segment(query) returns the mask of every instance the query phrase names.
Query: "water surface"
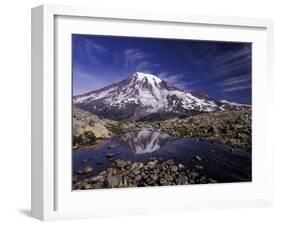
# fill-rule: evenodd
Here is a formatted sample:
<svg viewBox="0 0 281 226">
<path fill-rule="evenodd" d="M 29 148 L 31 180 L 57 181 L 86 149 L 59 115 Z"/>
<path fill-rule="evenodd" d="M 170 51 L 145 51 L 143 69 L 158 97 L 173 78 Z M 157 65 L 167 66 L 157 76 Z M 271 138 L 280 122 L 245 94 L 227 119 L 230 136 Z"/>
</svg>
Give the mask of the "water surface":
<svg viewBox="0 0 281 226">
<path fill-rule="evenodd" d="M 108 139 L 101 146 L 91 149 L 79 150 L 73 154 L 73 170 L 74 172 L 87 166 L 91 166 L 94 170 L 94 175 L 108 168 L 114 159 L 131 160 L 131 161 L 146 162 L 151 159 L 156 158 L 162 161 L 173 159 L 177 162 L 182 164 L 189 168 L 199 165 L 203 167 L 202 173 L 207 176 L 220 182 L 238 182 L 251 181 L 251 153 L 239 150 L 232 150 L 228 145 L 220 144 L 214 144 L 204 140 L 185 138 L 175 138 L 163 133 L 153 131 L 146 129 L 129 132 L 124 134 L 117 138 Z M 115 156 L 111 159 L 107 158 L 108 153 Z M 197 160 L 199 156 L 201 160 Z"/>
</svg>

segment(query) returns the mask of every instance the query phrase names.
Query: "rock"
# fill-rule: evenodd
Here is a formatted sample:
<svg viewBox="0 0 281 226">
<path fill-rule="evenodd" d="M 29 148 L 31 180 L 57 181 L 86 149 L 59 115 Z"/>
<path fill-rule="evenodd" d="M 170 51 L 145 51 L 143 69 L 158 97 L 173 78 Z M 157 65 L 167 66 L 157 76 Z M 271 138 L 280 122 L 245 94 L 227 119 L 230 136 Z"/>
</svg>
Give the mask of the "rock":
<svg viewBox="0 0 281 226">
<path fill-rule="evenodd" d="M 92 158 L 87 158 L 89 159 L 84 159 L 83 162 L 86 163 L 92 160 Z"/>
<path fill-rule="evenodd" d="M 126 187 L 128 186 L 128 183 L 126 179 L 124 178 L 123 182 L 123 186 Z"/>
<path fill-rule="evenodd" d="M 175 164 L 174 160 L 168 160 L 167 159 L 166 164 L 170 165 L 174 165 Z"/>
<path fill-rule="evenodd" d="M 112 158 L 116 155 L 113 153 L 107 153 L 106 156 L 108 158 Z"/>
<path fill-rule="evenodd" d="M 202 159 L 200 156 L 196 155 L 195 158 L 199 161 L 203 160 Z"/>
<path fill-rule="evenodd" d="M 156 175 L 152 175 L 150 176 L 152 180 L 153 178 L 154 181 L 158 179 L 158 176 Z"/>
<path fill-rule="evenodd" d="M 96 137 L 97 138 L 110 138 L 110 133 L 102 123 L 98 122 L 99 123 L 95 123 L 91 130 L 94 134 Z"/>
<path fill-rule="evenodd" d="M 90 184 L 86 184 L 84 188 L 87 189 L 92 189 L 94 187 Z"/>
<path fill-rule="evenodd" d="M 104 176 L 98 175 L 99 176 L 92 177 L 91 180 L 93 182 L 99 182 L 97 181 L 102 182 L 104 181 Z"/>
<path fill-rule="evenodd" d="M 118 178 L 115 176 L 111 176 L 113 177 L 107 177 L 107 182 L 110 188 L 111 187 L 117 187 L 119 183 Z"/>
<path fill-rule="evenodd" d="M 83 174 L 84 172 L 84 171 L 80 169 L 79 171 L 78 169 L 76 173 L 79 174 Z"/>
<path fill-rule="evenodd" d="M 83 173 L 87 173 L 85 174 L 93 172 L 93 168 L 89 166 L 88 166 L 86 167 L 85 167 L 83 171 L 85 172 Z"/>
<path fill-rule="evenodd" d="M 206 183 L 206 177 L 204 176 L 203 175 L 200 179 L 200 183 Z"/>
<path fill-rule="evenodd" d="M 103 171 L 99 173 L 99 175 L 104 176 L 106 176 L 107 172 L 108 171 Z"/>
<path fill-rule="evenodd" d="M 171 171 L 174 172 L 178 171 L 178 166 L 175 165 L 171 167 Z"/>
<path fill-rule="evenodd" d="M 215 153 L 216 151 L 212 149 L 208 151 L 211 151 L 209 152 Z"/>
<path fill-rule="evenodd" d="M 99 183 L 97 183 L 91 186 L 93 186 L 93 189 L 99 189 L 104 188 L 103 183 L 97 182 Z"/>
<path fill-rule="evenodd" d="M 185 168 L 186 167 L 182 164 L 178 164 L 178 166 L 180 170 Z"/>
<path fill-rule="evenodd" d="M 141 172 L 138 170 L 136 170 L 131 172 L 135 175 L 139 175 Z"/>
<path fill-rule="evenodd" d="M 167 185 L 167 181 L 163 178 L 161 178 L 160 181 L 160 185 Z"/>
<path fill-rule="evenodd" d="M 156 163 L 155 161 L 151 161 L 147 163 L 147 165 L 149 169 L 153 169 L 155 167 Z"/>
<path fill-rule="evenodd" d="M 72 182 L 75 183 L 78 181 L 78 177 L 77 176 L 73 176 L 72 178 Z"/>
<path fill-rule="evenodd" d="M 97 164 L 98 165 L 102 165 L 104 163 L 101 161 L 97 161 L 96 165 Z"/>
<path fill-rule="evenodd" d="M 214 133 L 215 131 L 214 127 L 210 126 L 212 127 L 210 127 L 207 129 L 207 133 Z"/>
<path fill-rule="evenodd" d="M 106 148 L 111 149 L 113 149 L 117 147 L 115 145 L 111 145 Z"/>
<path fill-rule="evenodd" d="M 169 181 L 173 181 L 173 177 L 171 175 L 167 174 L 166 173 L 164 177 L 165 179 L 165 180 Z"/>
<path fill-rule="evenodd" d="M 200 170 L 204 169 L 203 168 L 203 166 L 199 165 L 195 165 L 195 169 Z"/>
<path fill-rule="evenodd" d="M 176 183 L 182 185 L 188 184 L 188 178 L 184 175 L 178 175 L 180 176 L 176 179 Z"/>
<path fill-rule="evenodd" d="M 136 181 L 138 181 L 142 179 L 142 176 L 141 175 L 137 175 L 135 178 Z"/>
<path fill-rule="evenodd" d="M 215 180 L 210 178 L 207 180 L 211 183 L 219 183 Z"/>
<path fill-rule="evenodd" d="M 141 168 L 141 164 L 137 162 L 134 162 L 131 167 L 131 169 L 132 171 L 137 170 Z"/>
<path fill-rule="evenodd" d="M 122 168 L 126 166 L 127 164 L 125 161 L 121 160 L 115 160 L 116 165 L 118 168 Z"/>
<path fill-rule="evenodd" d="M 199 173 L 197 172 L 190 172 L 190 176 L 193 178 L 195 178 L 199 176 Z"/>
</svg>

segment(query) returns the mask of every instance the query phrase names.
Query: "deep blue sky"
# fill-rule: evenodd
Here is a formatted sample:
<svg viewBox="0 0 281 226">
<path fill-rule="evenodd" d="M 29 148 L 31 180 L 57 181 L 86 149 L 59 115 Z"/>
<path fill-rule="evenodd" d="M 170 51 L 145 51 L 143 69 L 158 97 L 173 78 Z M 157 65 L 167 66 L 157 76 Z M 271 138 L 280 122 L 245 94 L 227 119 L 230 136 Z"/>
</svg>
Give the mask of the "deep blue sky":
<svg viewBox="0 0 281 226">
<path fill-rule="evenodd" d="M 73 94 L 76 95 L 101 88 L 112 83 L 126 78 L 136 71 L 147 72 L 151 73 L 172 84 L 188 91 L 197 90 L 203 91 L 211 97 L 219 99 L 226 99 L 241 103 L 251 104 L 251 43 L 218 42 L 210 41 L 177 40 L 167 39 L 138 38 L 126 37 L 103 36 L 87 35 L 82 35 L 72 34 L 73 81 Z"/>
</svg>

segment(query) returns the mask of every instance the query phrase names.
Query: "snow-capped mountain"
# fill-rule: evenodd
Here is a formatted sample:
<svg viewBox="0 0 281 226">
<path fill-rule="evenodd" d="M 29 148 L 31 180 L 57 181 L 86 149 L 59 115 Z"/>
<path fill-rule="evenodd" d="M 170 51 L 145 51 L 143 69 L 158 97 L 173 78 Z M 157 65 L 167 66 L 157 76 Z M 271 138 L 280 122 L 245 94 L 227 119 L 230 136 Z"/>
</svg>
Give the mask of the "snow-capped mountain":
<svg viewBox="0 0 281 226">
<path fill-rule="evenodd" d="M 125 134 L 120 138 L 123 144 L 123 145 L 128 146 L 130 150 L 134 152 L 134 154 L 138 154 L 151 153 L 166 145 L 168 142 L 172 140 L 172 137 L 164 133 L 162 133 L 154 131 L 150 131 L 146 129 L 142 129 L 142 130 L 130 132 Z"/>
<path fill-rule="evenodd" d="M 105 87 L 101 89 L 93 91 L 74 97 L 74 105 L 80 108 L 104 117 L 116 120 L 137 120 L 152 114 L 163 114 L 167 113 L 180 114 L 188 114 L 197 112 L 206 112 L 224 110 L 231 108 L 238 108 L 243 106 L 235 103 L 224 101 L 218 101 L 210 98 L 206 95 L 201 93 L 193 93 L 184 91 L 167 83 L 156 76 L 151 74 L 136 72 L 124 80 Z"/>
</svg>

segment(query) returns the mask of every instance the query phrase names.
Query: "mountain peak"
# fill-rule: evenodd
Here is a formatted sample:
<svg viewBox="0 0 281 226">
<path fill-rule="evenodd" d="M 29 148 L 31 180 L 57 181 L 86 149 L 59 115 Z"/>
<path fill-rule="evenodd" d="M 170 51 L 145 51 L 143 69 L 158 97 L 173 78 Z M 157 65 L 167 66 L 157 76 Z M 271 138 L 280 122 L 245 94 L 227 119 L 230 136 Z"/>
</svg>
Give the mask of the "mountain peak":
<svg viewBox="0 0 281 226">
<path fill-rule="evenodd" d="M 116 120 L 138 120 L 149 115 L 156 114 L 184 114 L 189 115 L 195 112 L 205 112 L 223 110 L 240 108 L 240 105 L 224 101 L 218 101 L 209 97 L 205 94 L 201 92 L 188 92 L 174 87 L 163 81 L 158 77 L 152 74 L 141 72 L 135 72 L 128 78 L 117 83 L 112 84 L 98 90 L 75 97 L 74 98 L 74 102 L 75 106 L 103 117 Z"/>
<path fill-rule="evenodd" d="M 154 83 L 158 84 L 162 82 L 162 80 L 156 76 L 152 74 L 140 72 L 135 72 L 132 76 L 137 78 L 137 80 L 142 81 L 147 80 L 149 83 L 154 84 Z"/>
</svg>

